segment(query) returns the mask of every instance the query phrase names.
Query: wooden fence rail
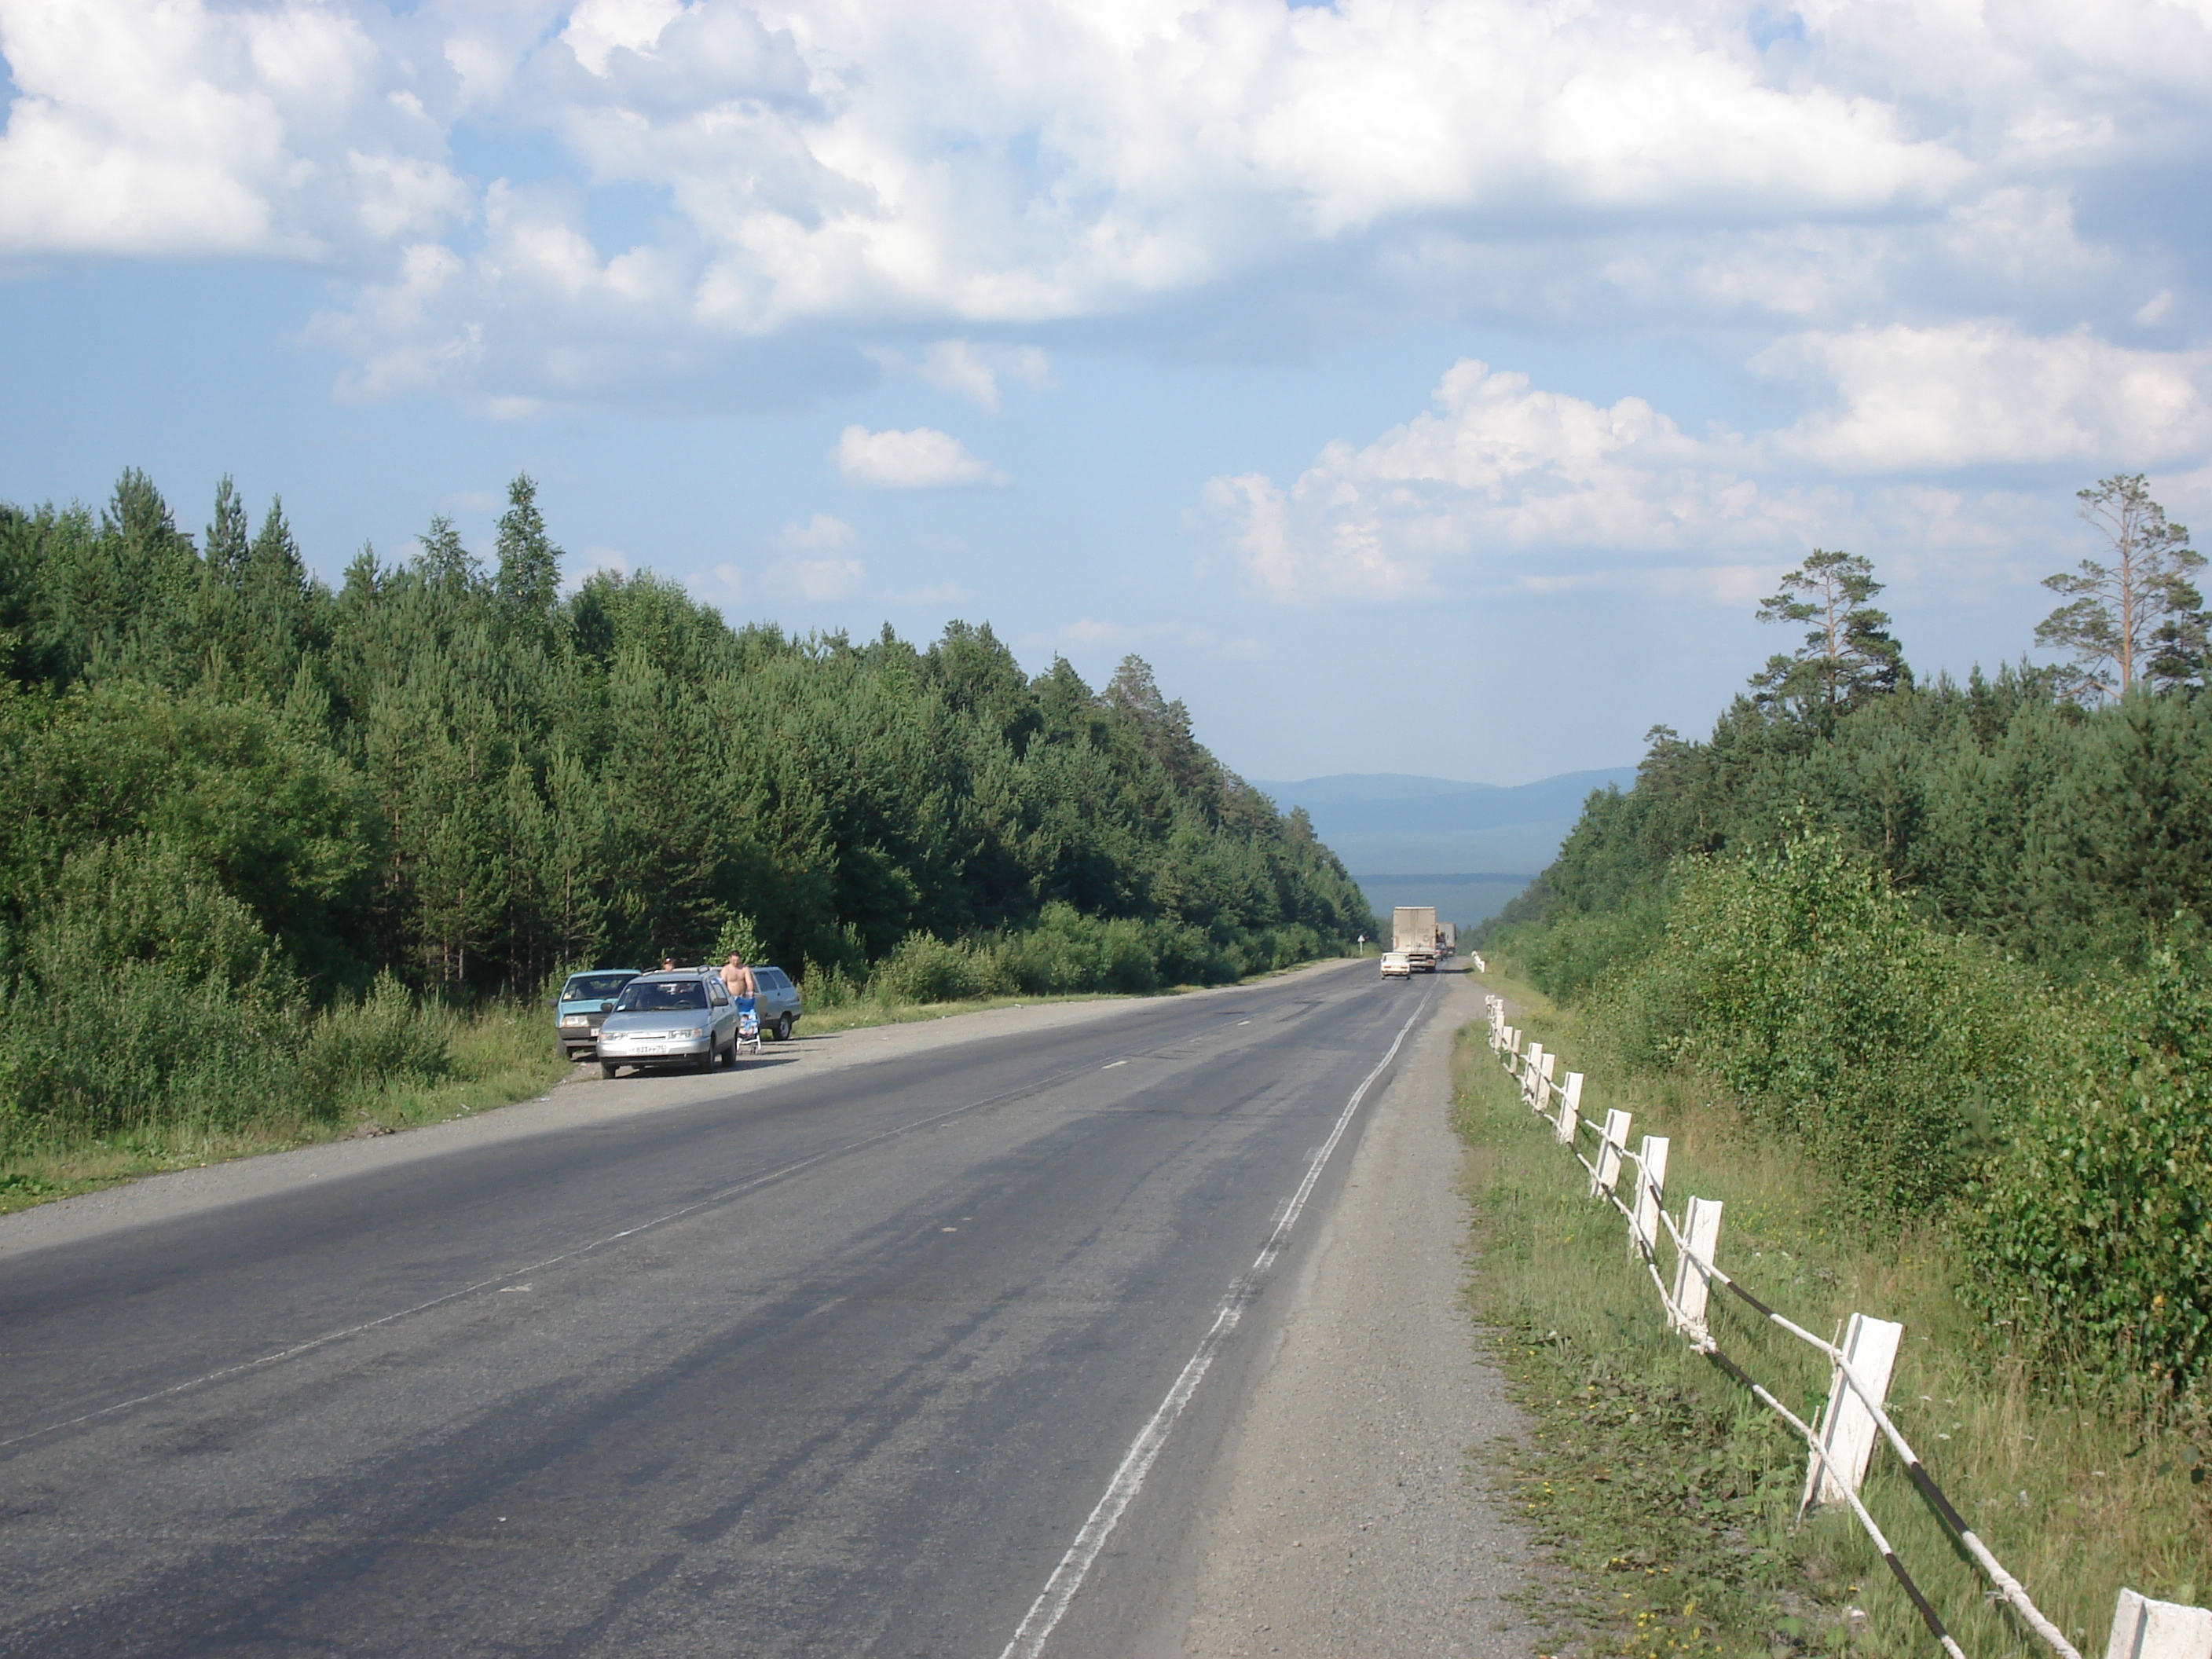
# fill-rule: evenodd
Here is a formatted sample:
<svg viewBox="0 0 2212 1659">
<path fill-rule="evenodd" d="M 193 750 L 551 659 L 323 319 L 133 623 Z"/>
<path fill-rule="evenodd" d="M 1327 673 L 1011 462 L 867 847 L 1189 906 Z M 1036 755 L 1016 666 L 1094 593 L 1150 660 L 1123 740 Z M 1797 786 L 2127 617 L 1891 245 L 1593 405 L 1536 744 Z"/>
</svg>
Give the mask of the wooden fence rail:
<svg viewBox="0 0 2212 1659">
<path fill-rule="evenodd" d="M 1954 1659 L 1966 1657 L 1858 1497 L 1877 1444 L 1888 1442 L 1916 1492 L 1988 1580 L 1990 1600 L 2000 1601 L 2060 1659 L 2080 1659 L 2080 1654 L 1976 1534 L 1939 1487 L 1886 1410 L 1885 1401 L 1903 1326 L 1854 1312 L 1839 1344 L 1823 1340 L 1762 1302 L 1717 1265 L 1723 1201 L 1687 1196 L 1679 1218 L 1666 1210 L 1668 1138 L 1645 1135 L 1638 1149 L 1629 1147 L 1631 1113 L 1609 1109 L 1600 1124 L 1580 1116 L 1583 1073 L 1559 1074 L 1559 1056 L 1507 1023 L 1504 1000 L 1488 995 L 1489 1046 L 1519 1085 L 1523 1101 L 1582 1164 L 1590 1199 L 1606 1200 L 1626 1221 L 1628 1253 L 1647 1270 L 1671 1329 L 1785 1422 L 1808 1444 L 1808 1462 L 1800 1517 L 1814 1504 L 1843 1503 L 1850 1510 L 1938 1644 Z M 1707 1314 L 1715 1287 L 1743 1305 L 1753 1316 L 1821 1352 L 1832 1367 L 1831 1388 L 1818 1424 L 1804 1423 L 1718 1347 Z M 2212 1659 L 2212 1613 L 2121 1591 L 2106 1659 Z M 1660 1267 L 1662 1234 L 1674 1259 L 1671 1278 Z M 1624 1170 L 1629 1176 L 1630 1198 L 1619 1193 Z"/>
</svg>

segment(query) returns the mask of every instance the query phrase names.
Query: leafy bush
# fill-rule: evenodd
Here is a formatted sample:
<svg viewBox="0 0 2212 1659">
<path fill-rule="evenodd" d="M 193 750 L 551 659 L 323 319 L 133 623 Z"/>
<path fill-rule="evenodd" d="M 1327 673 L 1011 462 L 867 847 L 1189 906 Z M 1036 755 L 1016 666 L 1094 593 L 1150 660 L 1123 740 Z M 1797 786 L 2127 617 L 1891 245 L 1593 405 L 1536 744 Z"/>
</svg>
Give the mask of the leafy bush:
<svg viewBox="0 0 2212 1659">
<path fill-rule="evenodd" d="M 2112 996 L 2076 1057 L 2035 1094 L 2008 1154 L 1991 1170 L 1966 1231 L 1978 1270 L 1970 1289 L 1995 1316 L 2011 1317 L 2033 1340 L 2145 1374 L 2171 1388 L 2197 1381 L 2212 1363 L 2212 993 L 2202 956 L 2168 949 L 2157 955 L 2148 979 Z"/>
<path fill-rule="evenodd" d="M 809 960 L 799 978 L 799 988 L 805 1008 L 819 1012 L 848 1006 L 862 999 L 865 988 L 838 964 L 826 965 Z"/>
<path fill-rule="evenodd" d="M 1562 1000 L 1577 994 L 1625 963 L 1640 958 L 1658 946 L 1663 936 L 1667 909 L 1663 896 L 1650 896 L 1633 900 L 1617 910 L 1590 912 L 1561 910 L 1543 927 L 1522 928 L 1510 936 L 1533 982 L 1548 995 Z"/>
<path fill-rule="evenodd" d="M 1773 855 L 1691 862 L 1667 917 L 1662 943 L 1602 981 L 1594 1000 L 1623 1061 L 1656 1068 L 1688 1062 L 1723 1082 L 1761 1123 L 1802 1145 L 1857 1212 L 1899 1214 L 1926 1210 L 1964 1185 L 2057 1042 L 2057 1019 L 2027 976 L 1972 944 L 1937 933 L 1876 871 L 1829 836 L 1802 833 Z"/>
<path fill-rule="evenodd" d="M 1000 946 L 1000 958 L 1013 986 L 1027 995 L 1072 994 L 1096 989 L 1102 981 L 1108 957 L 1108 931 L 1115 924 L 1085 915 L 1066 902 L 1047 904 L 1034 928 L 1009 936 Z"/>
<path fill-rule="evenodd" d="M 947 1002 L 993 995 L 1013 988 L 988 943 L 943 941 L 924 933 L 910 933 L 876 969 L 870 981 L 871 994 L 883 1002 Z"/>
<path fill-rule="evenodd" d="M 389 972 L 380 975 L 368 994 L 359 1004 L 343 1004 L 316 1015 L 300 1053 L 297 1081 L 311 1116 L 331 1110 L 326 1103 L 340 1103 L 380 1090 L 388 1081 L 436 1082 L 453 1073 L 456 1020 L 449 1010 L 420 1002 Z"/>
<path fill-rule="evenodd" d="M 166 1124 L 226 1129 L 257 1121 L 334 1121 L 392 1078 L 435 1079 L 447 1068 L 452 1020 L 440 1010 L 423 1008 L 393 976 L 384 975 L 361 1004 L 343 1000 L 318 1014 L 252 914 L 168 838 L 136 836 L 88 848 L 66 860 L 51 904 L 14 959 L 15 970 L 0 993 L 0 1145 L 49 1144 Z"/>
</svg>

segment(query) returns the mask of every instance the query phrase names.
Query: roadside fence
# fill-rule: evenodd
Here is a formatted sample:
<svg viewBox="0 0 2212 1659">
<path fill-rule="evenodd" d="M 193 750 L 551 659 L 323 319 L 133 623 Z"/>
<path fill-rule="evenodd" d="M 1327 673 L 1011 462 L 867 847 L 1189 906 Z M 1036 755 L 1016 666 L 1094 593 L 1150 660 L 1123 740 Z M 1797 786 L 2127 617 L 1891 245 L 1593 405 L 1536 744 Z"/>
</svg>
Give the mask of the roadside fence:
<svg viewBox="0 0 2212 1659">
<path fill-rule="evenodd" d="M 1559 1056 L 1508 1024 L 1504 999 L 1488 995 L 1489 1046 L 1519 1085 L 1522 1100 L 1583 1167 L 1590 1199 L 1607 1202 L 1626 1221 L 1629 1256 L 1648 1273 L 1671 1330 L 1782 1419 L 1808 1447 L 1808 1462 L 1798 1516 L 1818 1504 L 1844 1504 L 1850 1509 L 1937 1644 L 1953 1659 L 1966 1658 L 1858 1495 L 1878 1443 L 1888 1442 L 1913 1488 L 1990 1585 L 1987 1599 L 2002 1603 L 2059 1659 L 2081 1659 L 2079 1653 L 1969 1525 L 1932 1478 L 1887 1412 L 1885 1401 L 1904 1327 L 1854 1311 L 1837 1343 L 1823 1340 L 1764 1303 L 1717 1265 L 1723 1201 L 1688 1196 L 1676 1215 L 1667 1210 L 1668 1137 L 1647 1135 L 1630 1148 L 1631 1113 L 1608 1109 L 1601 1122 L 1581 1115 L 1584 1073 L 1559 1071 Z M 1755 1318 L 1811 1346 L 1830 1362 L 1831 1386 L 1817 1424 L 1807 1424 L 1721 1350 L 1707 1316 L 1715 1289 L 1741 1304 Z M 2117 1604 L 2105 1659 L 2212 1659 L 2212 1611 L 2158 1601 L 2124 1589 Z M 1671 1274 L 1662 1267 L 1662 1245 L 1672 1261 Z"/>
</svg>

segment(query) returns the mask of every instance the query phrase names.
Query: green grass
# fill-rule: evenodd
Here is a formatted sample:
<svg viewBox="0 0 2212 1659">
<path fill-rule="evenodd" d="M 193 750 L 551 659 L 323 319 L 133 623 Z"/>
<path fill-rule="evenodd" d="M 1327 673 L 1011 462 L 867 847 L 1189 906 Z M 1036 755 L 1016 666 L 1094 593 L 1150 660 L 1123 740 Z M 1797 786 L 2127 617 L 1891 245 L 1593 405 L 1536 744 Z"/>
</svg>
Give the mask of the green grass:
<svg viewBox="0 0 2212 1659">
<path fill-rule="evenodd" d="M 452 1042 L 452 1075 L 434 1083 L 394 1080 L 373 1096 L 356 1099 L 335 1122 L 278 1115 L 217 1130 L 189 1124 L 155 1127 L 54 1145 L 13 1148 L 0 1157 L 0 1213 L 99 1189 L 141 1176 L 368 1133 L 415 1127 L 467 1115 L 544 1093 L 572 1071 L 556 1042 L 549 1018 L 539 1006 L 498 1005 L 460 1022 Z"/>
<path fill-rule="evenodd" d="M 1587 1198 L 1583 1170 L 1525 1107 L 1476 1026 L 1461 1034 L 1455 1122 L 1467 1141 L 1479 1247 L 1471 1296 L 1535 1436 L 1528 1449 L 1506 1455 L 1499 1494 L 1526 1517 L 1561 1569 L 1537 1599 L 1559 1629 L 1558 1646 L 1595 1655 L 1933 1653 L 1933 1641 L 1856 1526 L 1840 1514 L 1793 1523 L 1807 1461 L 1801 1441 L 1667 1329 L 1650 1279 L 1630 1258 L 1618 1212 Z M 1960 1268 L 1939 1225 L 1881 1237 L 1831 1222 L 1809 1168 L 1755 1135 L 1716 1093 L 1690 1077 L 1616 1080 L 1592 1073 L 1583 1111 L 1632 1110 L 1633 1131 L 1670 1136 L 1670 1209 L 1690 1194 L 1726 1201 L 1719 1261 L 1764 1300 L 1824 1335 L 1854 1310 L 1903 1322 L 1906 1332 L 1889 1399 L 1893 1416 L 1953 1500 L 2044 1609 L 2086 1651 L 2101 1648 L 2119 1585 L 2188 1603 L 2212 1593 L 2212 1506 L 2201 1476 L 2212 1442 L 2201 1419 L 2121 1396 L 2082 1397 L 2026 1372 L 1955 1295 Z M 1987 1587 L 1951 1547 L 1887 1451 L 1879 1452 L 1864 1493 L 1868 1505 L 1965 1650 L 1977 1657 L 2045 1651 L 1982 1593 Z M 1723 1351 L 1810 1421 L 1827 1388 L 1826 1367 L 1810 1350 L 1717 1298 L 1713 1331 Z M 1600 1045 L 1538 994 L 1486 975 L 1516 999 L 1518 1023 L 1570 1066 Z"/>
</svg>

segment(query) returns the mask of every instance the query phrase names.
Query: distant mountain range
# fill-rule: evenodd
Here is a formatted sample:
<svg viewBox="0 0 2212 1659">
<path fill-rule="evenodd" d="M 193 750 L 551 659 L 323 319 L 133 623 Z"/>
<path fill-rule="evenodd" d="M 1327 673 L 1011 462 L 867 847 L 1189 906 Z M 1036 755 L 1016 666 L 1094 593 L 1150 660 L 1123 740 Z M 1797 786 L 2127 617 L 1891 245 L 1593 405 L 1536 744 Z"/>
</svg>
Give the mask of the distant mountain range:
<svg viewBox="0 0 2212 1659">
<path fill-rule="evenodd" d="M 1634 766 L 1563 774 L 1522 786 L 1504 787 L 1408 775 L 1340 775 L 1295 781 L 1250 781 L 1281 808 L 1305 807 L 1321 839 L 1338 853 L 1378 911 L 1400 903 L 1437 903 L 1443 918 L 1470 925 L 1496 912 L 1553 860 L 1592 790 L 1632 785 Z"/>
<path fill-rule="evenodd" d="M 1565 774 L 1521 786 L 1504 787 L 1405 775 L 1341 775 L 1296 781 L 1252 781 L 1282 809 L 1305 806 L 1319 835 L 1358 876 L 1443 872 L 1501 872 L 1532 876 L 1550 862 L 1592 790 L 1632 785 L 1636 769 L 1625 767 Z"/>
</svg>

